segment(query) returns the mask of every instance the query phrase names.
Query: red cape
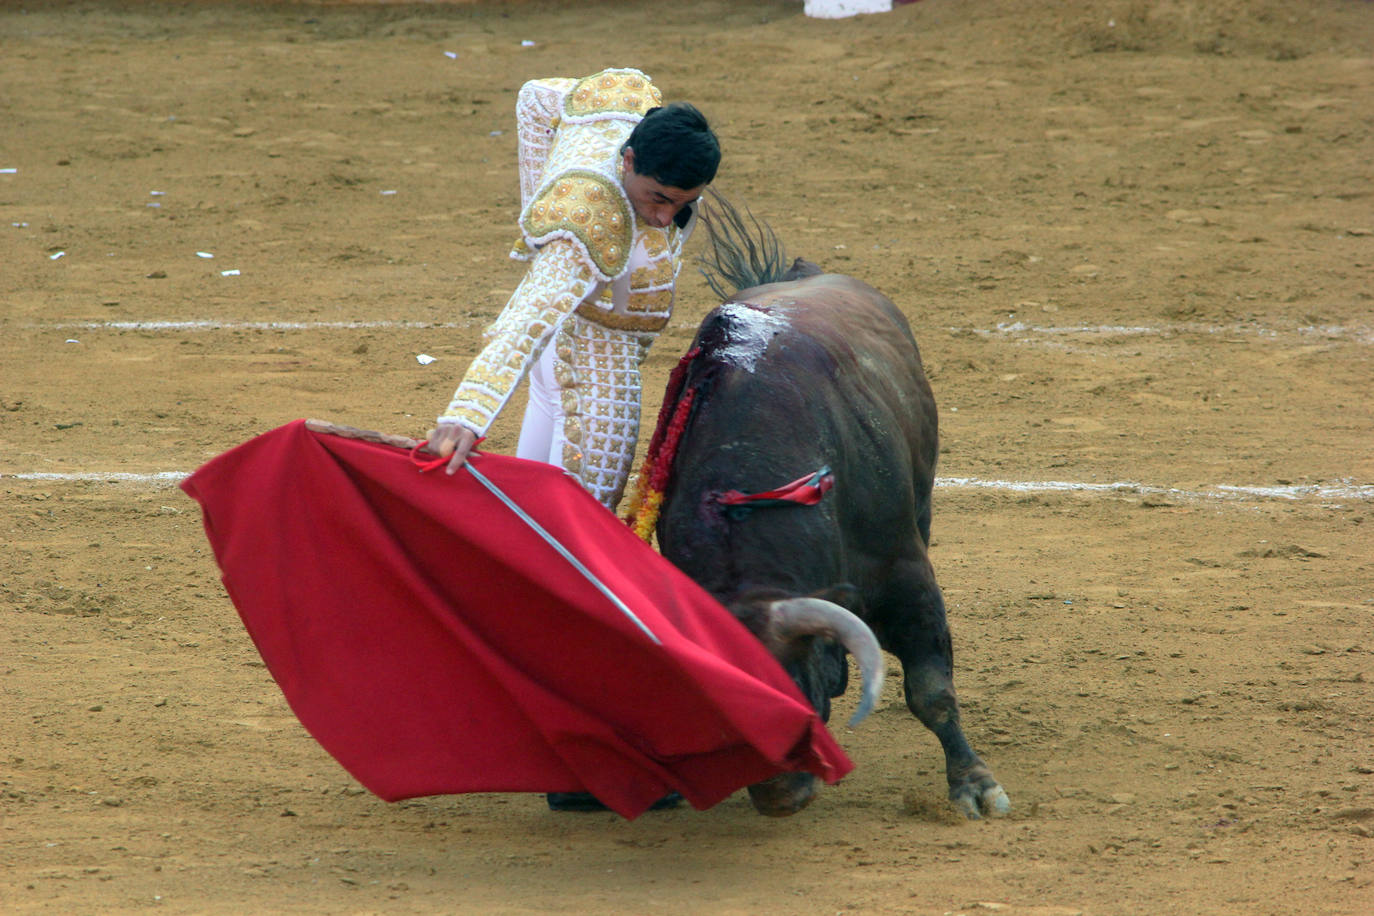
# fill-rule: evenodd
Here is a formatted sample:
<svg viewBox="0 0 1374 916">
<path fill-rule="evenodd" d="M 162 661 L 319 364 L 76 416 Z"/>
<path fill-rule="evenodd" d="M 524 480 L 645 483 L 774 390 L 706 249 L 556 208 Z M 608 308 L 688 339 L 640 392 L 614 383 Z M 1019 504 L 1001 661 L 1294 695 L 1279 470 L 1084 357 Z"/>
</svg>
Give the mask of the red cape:
<svg viewBox="0 0 1374 916">
<path fill-rule="evenodd" d="M 703 810 L 745 786 L 785 771 L 808 771 L 835 783 L 853 766 L 776 660 L 728 611 L 640 539 L 558 468 L 488 453 L 474 456 L 474 466 L 574 554 L 659 638 L 656 643 L 471 474 L 419 473 L 404 449 L 313 432 L 297 421 L 258 437 L 210 461 L 181 485 L 203 508 L 205 528 L 229 594 L 270 671 L 302 724 L 359 782 L 384 799 L 484 791 L 588 791 L 624 817 L 634 818 L 672 789 Z"/>
</svg>

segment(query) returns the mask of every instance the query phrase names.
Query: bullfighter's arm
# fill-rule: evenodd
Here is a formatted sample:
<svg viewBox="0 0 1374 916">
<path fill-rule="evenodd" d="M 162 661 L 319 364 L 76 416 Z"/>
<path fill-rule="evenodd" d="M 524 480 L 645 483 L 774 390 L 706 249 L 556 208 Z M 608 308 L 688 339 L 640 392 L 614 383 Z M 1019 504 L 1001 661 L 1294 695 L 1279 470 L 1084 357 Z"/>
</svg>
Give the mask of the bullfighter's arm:
<svg viewBox="0 0 1374 916">
<path fill-rule="evenodd" d="M 568 78 L 553 78 L 528 81 L 521 89 L 517 98 L 516 112 L 518 143 L 518 158 L 522 213 L 542 180 L 545 165 L 559 124 L 564 97 L 577 80 Z"/>
<path fill-rule="evenodd" d="M 438 419 L 440 434 L 449 426 L 462 426 L 478 436 L 483 436 L 552 335 L 578 304 L 595 291 L 598 282 L 581 248 L 569 240 L 555 239 L 541 248 L 509 302 L 486 334 L 488 341 L 469 368 L 445 411 Z M 451 428 L 443 438 L 456 444 L 458 430 Z"/>
</svg>

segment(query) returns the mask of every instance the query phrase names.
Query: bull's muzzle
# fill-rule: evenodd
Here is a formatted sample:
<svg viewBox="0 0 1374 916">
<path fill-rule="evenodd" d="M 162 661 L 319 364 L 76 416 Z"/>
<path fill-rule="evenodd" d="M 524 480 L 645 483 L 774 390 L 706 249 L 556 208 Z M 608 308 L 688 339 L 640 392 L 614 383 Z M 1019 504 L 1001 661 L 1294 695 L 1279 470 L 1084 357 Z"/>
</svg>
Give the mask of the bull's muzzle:
<svg viewBox="0 0 1374 916">
<path fill-rule="evenodd" d="M 810 773 L 798 772 L 780 774 L 765 781 L 748 787 L 750 798 L 756 810 L 761 814 L 773 817 L 785 817 L 795 814 L 807 806 L 816 796 L 816 777 Z"/>
</svg>

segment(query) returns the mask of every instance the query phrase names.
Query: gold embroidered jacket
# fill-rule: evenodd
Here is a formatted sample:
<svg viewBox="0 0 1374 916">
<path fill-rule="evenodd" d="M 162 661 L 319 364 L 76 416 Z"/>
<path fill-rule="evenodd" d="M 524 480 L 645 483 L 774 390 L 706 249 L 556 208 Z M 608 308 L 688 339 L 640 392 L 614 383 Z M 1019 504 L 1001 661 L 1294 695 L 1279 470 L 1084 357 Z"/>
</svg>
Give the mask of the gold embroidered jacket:
<svg viewBox="0 0 1374 916">
<path fill-rule="evenodd" d="M 439 421 L 460 423 L 482 436 L 552 335 L 573 311 L 587 320 L 617 330 L 654 337 L 669 321 L 683 246 L 693 224 L 665 229 L 639 226 L 621 182 L 621 147 L 645 112 L 661 103 L 660 93 L 641 71 L 614 68 L 579 80 L 557 78 L 526 83 L 517 103 L 522 201 L 520 235 L 510 255 L 531 262 L 528 271 L 495 323 L 487 331 L 487 344 L 472 364 Z"/>
</svg>

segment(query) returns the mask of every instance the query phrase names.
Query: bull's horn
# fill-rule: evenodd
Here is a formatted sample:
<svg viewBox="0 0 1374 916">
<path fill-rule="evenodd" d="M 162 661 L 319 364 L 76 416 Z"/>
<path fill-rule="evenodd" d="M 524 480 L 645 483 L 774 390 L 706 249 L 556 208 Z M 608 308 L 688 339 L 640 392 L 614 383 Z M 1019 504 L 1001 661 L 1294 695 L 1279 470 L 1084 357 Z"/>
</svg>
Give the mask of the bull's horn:
<svg viewBox="0 0 1374 916">
<path fill-rule="evenodd" d="M 859 706 L 848 723 L 852 728 L 862 721 L 873 709 L 881 692 L 884 673 L 880 646 L 873 632 L 859 617 L 840 605 L 820 598 L 802 597 L 775 601 L 770 608 L 775 624 L 774 635 L 784 643 L 805 635 L 821 635 L 838 641 L 856 658 L 862 675 L 862 694 Z"/>
</svg>

